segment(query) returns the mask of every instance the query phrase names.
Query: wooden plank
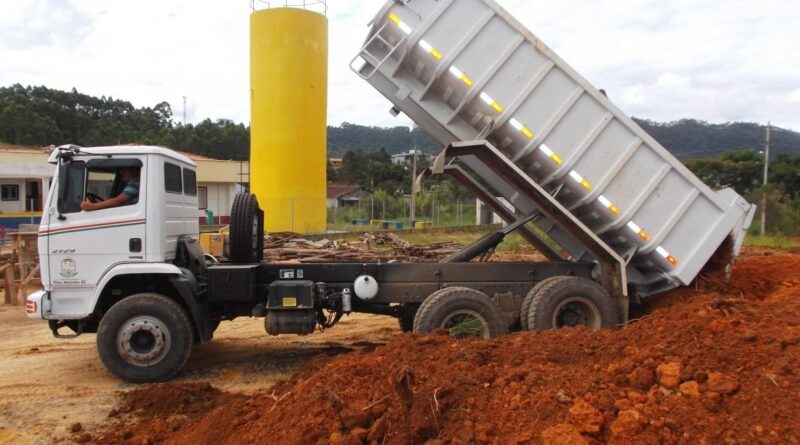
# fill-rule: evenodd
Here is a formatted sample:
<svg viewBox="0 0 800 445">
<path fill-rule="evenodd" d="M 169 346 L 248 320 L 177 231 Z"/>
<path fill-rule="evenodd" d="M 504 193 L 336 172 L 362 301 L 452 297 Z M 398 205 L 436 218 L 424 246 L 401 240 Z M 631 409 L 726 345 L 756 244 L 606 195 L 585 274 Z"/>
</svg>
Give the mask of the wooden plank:
<svg viewBox="0 0 800 445">
<path fill-rule="evenodd" d="M 32 281 L 39 279 L 38 273 L 40 268 L 39 264 L 36 264 L 35 266 L 24 280 L 21 280 L 20 289 L 18 296 L 18 304 L 24 305 L 28 294 L 28 289 Z"/>
<path fill-rule="evenodd" d="M 16 289 L 16 285 L 13 268 L 11 267 L 4 267 L 5 298 L 4 300 L 5 304 L 13 304 L 13 296 L 17 295 Z"/>
</svg>

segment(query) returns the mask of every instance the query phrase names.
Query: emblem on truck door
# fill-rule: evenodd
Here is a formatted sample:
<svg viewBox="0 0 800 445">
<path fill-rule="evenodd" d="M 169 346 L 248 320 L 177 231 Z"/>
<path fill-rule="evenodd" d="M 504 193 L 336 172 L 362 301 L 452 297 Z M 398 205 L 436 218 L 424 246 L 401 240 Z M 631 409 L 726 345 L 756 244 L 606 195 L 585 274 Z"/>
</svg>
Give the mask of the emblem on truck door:
<svg viewBox="0 0 800 445">
<path fill-rule="evenodd" d="M 60 272 L 59 272 L 61 276 L 67 278 L 71 278 L 77 275 L 76 262 L 73 258 L 65 258 L 61 260 Z"/>
</svg>

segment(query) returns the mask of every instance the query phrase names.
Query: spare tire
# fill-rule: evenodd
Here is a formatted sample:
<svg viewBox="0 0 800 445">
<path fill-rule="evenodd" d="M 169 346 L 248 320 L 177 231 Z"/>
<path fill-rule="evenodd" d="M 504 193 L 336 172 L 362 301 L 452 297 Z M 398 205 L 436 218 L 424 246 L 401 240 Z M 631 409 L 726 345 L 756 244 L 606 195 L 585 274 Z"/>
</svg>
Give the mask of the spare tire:
<svg viewBox="0 0 800 445">
<path fill-rule="evenodd" d="M 235 263 L 259 263 L 263 258 L 263 239 L 264 233 L 263 212 L 259 207 L 256 196 L 249 193 L 239 193 L 235 197 L 231 213 L 229 244 L 231 261 Z"/>
</svg>

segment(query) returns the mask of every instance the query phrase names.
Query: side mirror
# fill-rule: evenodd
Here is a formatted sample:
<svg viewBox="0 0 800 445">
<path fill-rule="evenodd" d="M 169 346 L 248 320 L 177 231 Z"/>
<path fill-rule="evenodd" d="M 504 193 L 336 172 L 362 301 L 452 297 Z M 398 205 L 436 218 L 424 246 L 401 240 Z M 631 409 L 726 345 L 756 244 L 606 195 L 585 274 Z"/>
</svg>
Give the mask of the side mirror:
<svg viewBox="0 0 800 445">
<path fill-rule="evenodd" d="M 68 181 L 69 165 L 71 161 L 62 159 L 59 160 L 58 179 L 58 190 L 56 207 L 58 212 L 58 220 L 63 221 L 67 219 L 63 214 L 64 208 L 64 204 L 66 200 L 69 180 Z"/>
<path fill-rule="evenodd" d="M 57 207 L 59 220 L 65 220 L 64 214 L 79 212 L 84 190 L 83 190 L 86 172 L 86 163 L 82 161 L 74 161 L 71 159 L 62 159 L 59 164 L 58 179 L 58 192 Z"/>
</svg>

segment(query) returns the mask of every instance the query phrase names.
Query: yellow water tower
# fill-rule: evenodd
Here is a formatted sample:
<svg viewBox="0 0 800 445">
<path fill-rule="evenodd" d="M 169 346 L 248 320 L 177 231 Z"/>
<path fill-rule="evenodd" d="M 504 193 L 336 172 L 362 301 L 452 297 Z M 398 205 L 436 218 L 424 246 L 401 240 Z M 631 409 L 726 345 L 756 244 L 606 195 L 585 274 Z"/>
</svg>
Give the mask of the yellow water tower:
<svg viewBox="0 0 800 445">
<path fill-rule="evenodd" d="M 323 232 L 326 228 L 326 150 L 327 104 L 328 28 L 324 1 L 307 1 L 296 7 L 288 3 L 277 6 L 274 0 L 269 8 L 259 10 L 255 7 L 250 19 L 251 31 L 251 125 L 250 186 L 265 214 L 265 231 L 270 232 L 291 231 L 301 233 Z"/>
</svg>

